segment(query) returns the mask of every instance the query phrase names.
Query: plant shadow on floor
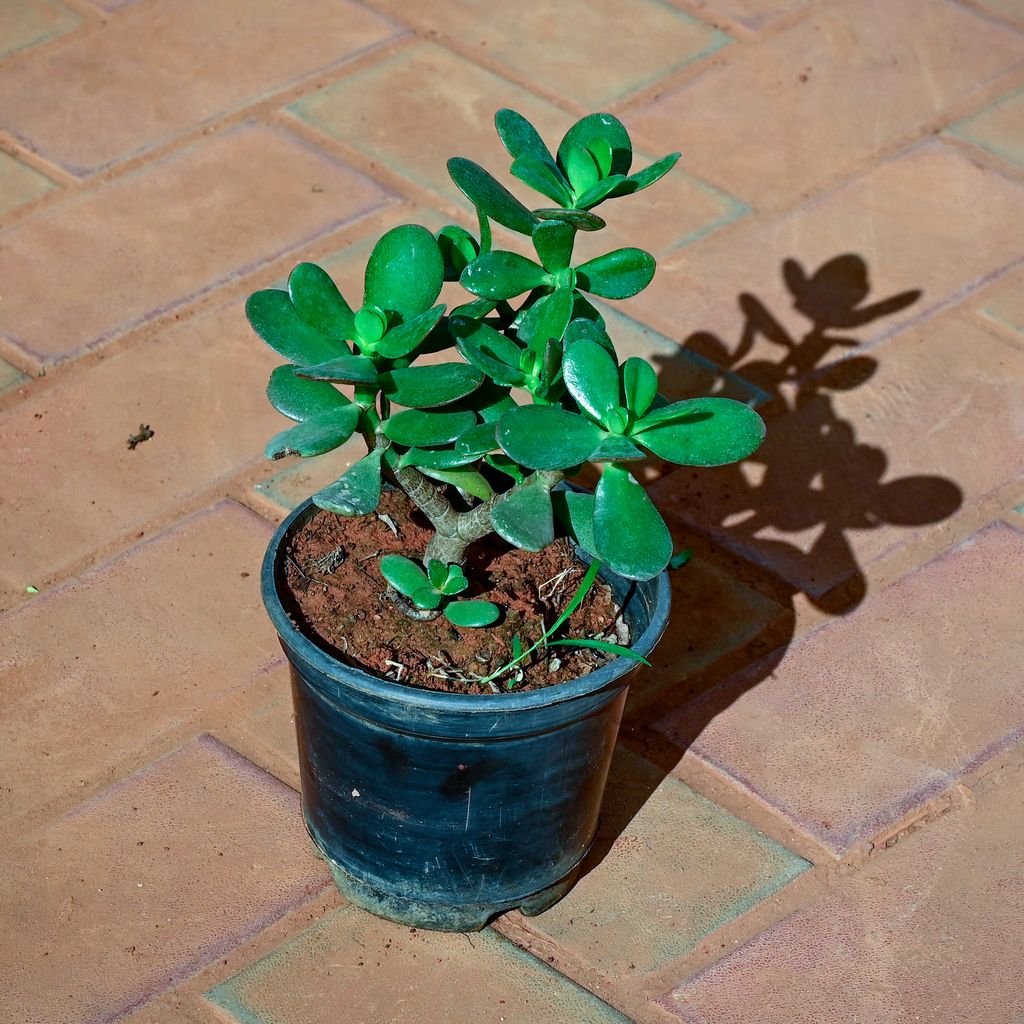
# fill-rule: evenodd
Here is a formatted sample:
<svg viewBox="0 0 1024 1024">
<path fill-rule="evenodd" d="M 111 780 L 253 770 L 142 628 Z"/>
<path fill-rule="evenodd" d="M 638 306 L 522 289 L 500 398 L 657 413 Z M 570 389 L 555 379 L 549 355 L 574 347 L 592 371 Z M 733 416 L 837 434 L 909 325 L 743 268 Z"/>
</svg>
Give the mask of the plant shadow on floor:
<svg viewBox="0 0 1024 1024">
<path fill-rule="evenodd" d="M 652 670 L 641 670 L 634 679 L 622 726 L 622 739 L 657 767 L 654 775 L 640 778 L 621 755 L 613 760 L 601 824 L 584 873 L 600 863 L 660 782 L 677 767 L 685 751 L 711 720 L 746 692 L 770 676 L 794 640 L 795 602 L 801 594 L 828 617 L 852 612 L 866 597 L 866 580 L 849 541 L 848 532 L 892 525 L 919 527 L 945 520 L 962 505 L 962 491 L 951 479 L 924 475 L 885 480 L 889 461 L 884 450 L 857 441 L 857 424 L 841 418 L 832 394 L 864 386 L 874 375 L 885 346 L 852 355 L 846 352 L 861 343 L 849 333 L 915 304 L 921 293 L 911 290 L 868 305 L 868 266 L 858 254 L 842 254 L 809 275 L 796 260 L 787 259 L 780 268 L 795 310 L 811 322 L 805 334 L 793 338 L 758 297 L 744 293 L 737 298 L 745 321 L 734 349 L 708 331 L 688 336 L 679 355 L 658 359 L 663 392 L 672 400 L 691 396 L 674 390 L 674 381 L 693 382 L 694 354 L 755 385 L 768 395 L 759 407 L 768 422 L 767 442 L 747 463 L 710 470 L 674 470 L 686 494 L 699 502 L 701 474 L 716 473 L 713 529 L 729 538 L 717 547 L 717 562 L 725 571 L 778 603 L 782 610 L 752 636 L 742 608 L 726 604 L 724 593 L 713 593 L 702 608 L 700 588 L 687 582 L 687 572 L 699 572 L 704 542 L 698 540 L 695 561 L 677 571 L 674 583 L 672 618 Z M 738 648 L 691 673 L 679 668 L 680 657 L 701 659 L 702 636 L 693 636 L 693 623 L 708 623 L 720 637 L 748 635 Z M 729 551 L 752 551 L 756 540 L 757 553 L 786 575 L 786 580 Z M 672 741 L 652 728 L 661 718 L 685 709 L 674 721 Z M 781 535 L 814 536 L 809 550 L 777 538 Z M 776 359 L 764 358 L 760 337 L 779 350 Z"/>
</svg>

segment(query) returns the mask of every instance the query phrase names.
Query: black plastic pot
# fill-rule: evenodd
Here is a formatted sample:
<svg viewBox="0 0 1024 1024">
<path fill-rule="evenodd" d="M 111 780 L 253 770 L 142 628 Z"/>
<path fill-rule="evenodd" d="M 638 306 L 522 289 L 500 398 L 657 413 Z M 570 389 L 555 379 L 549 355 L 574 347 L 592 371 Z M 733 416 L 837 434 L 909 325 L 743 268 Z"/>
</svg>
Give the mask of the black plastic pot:
<svg viewBox="0 0 1024 1024">
<path fill-rule="evenodd" d="M 281 524 L 269 546 L 262 570 L 262 596 L 290 663 L 301 776 L 302 806 L 307 828 L 330 867 L 339 890 L 354 903 L 382 917 L 423 928 L 453 931 L 479 930 L 496 913 L 517 907 L 530 916 L 548 908 L 570 890 L 593 838 L 633 662 L 621 657 L 585 677 L 536 691 L 495 695 L 460 695 L 406 687 L 343 664 L 302 632 L 289 615 L 282 563 L 287 537 L 317 511 L 307 500 Z M 666 627 L 669 605 L 667 574 L 639 584 L 602 571 L 622 607 L 638 653 L 649 654 Z"/>
</svg>

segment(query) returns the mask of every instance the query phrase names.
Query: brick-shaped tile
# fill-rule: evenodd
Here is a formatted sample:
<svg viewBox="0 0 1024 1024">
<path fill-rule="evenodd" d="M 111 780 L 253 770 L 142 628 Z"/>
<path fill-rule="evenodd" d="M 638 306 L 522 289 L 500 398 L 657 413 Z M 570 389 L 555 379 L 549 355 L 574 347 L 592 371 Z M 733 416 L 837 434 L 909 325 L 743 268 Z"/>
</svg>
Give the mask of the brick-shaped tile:
<svg viewBox="0 0 1024 1024">
<path fill-rule="evenodd" d="M 390 198 L 377 184 L 278 129 L 249 124 L 193 145 L 42 212 L 0 234 L 0 276 L 6 282 L 0 312 L 0 333 L 41 361 L 61 360 L 211 290 L 215 287 L 388 202 Z"/>
<path fill-rule="evenodd" d="M 1024 56 L 1020 37 L 948 0 L 836 0 L 778 35 L 736 54 L 725 65 L 667 92 L 633 115 L 643 138 L 685 151 L 689 169 L 743 200 L 759 207 L 786 208 L 811 190 L 851 174 L 903 138 L 913 138 L 951 104 L 1012 69 Z"/>
<path fill-rule="evenodd" d="M 104 25 L 79 34 L 50 50 L 45 61 L 28 61 L 0 72 L 0 122 L 36 152 L 81 176 L 254 101 L 352 57 L 398 34 L 396 25 L 349 0 L 324 5 L 316 0 L 267 0 L 254 7 L 239 0 L 223 0 L 213 5 L 197 0 L 160 0 L 130 9 Z M 55 83 L 59 83 L 61 102 L 53 102 Z"/>
<path fill-rule="evenodd" d="M 926 804 L 1024 733 L 1024 700 L 1019 683 L 1024 647 L 1017 614 L 1024 601 L 1024 534 L 998 523 L 869 599 L 854 614 L 833 620 L 662 721 L 658 728 L 689 745 L 690 753 L 749 792 L 838 857 L 917 815 Z M 692 741 L 695 721 L 704 726 Z"/>
<path fill-rule="evenodd" d="M 7 966 L 0 990 L 5 1019 L 13 1021 L 73 1021 L 89 1024 L 114 1021 L 215 960 L 330 883 L 326 869 L 313 855 L 301 823 L 297 794 L 215 740 L 202 737 L 88 801 L 8 853 L 0 886 L 6 911 L 0 946 Z"/>
<path fill-rule="evenodd" d="M 4 815 L 7 820 L 37 814 L 55 800 L 65 804 L 84 788 L 90 788 L 151 742 L 280 655 L 274 635 L 265 619 L 258 592 L 259 565 L 270 533 L 269 525 L 242 507 L 226 503 L 200 514 L 62 588 L 41 595 L 1 620 L 6 652 L 0 684 L 0 754 Z"/>
<path fill-rule="evenodd" d="M 654 494 L 666 514 L 694 525 L 728 547 L 761 564 L 816 599 L 863 572 L 873 561 L 933 531 L 960 509 L 969 507 L 1024 472 L 1024 448 L 1020 443 L 1020 411 L 1024 406 L 1024 353 L 966 317 L 951 316 L 916 327 L 817 378 L 810 378 L 794 411 L 771 420 L 764 445 L 747 463 L 713 470 L 681 468 L 654 486 Z"/>
<path fill-rule="evenodd" d="M 413 1015 L 419 1024 L 476 1024 L 484 1021 L 531 1022 L 535 1024 L 564 1024 L 570 1020 L 596 1024 L 629 1024 L 619 1013 L 490 930 L 468 936 L 412 930 L 383 921 L 348 906 L 337 911 L 214 990 L 207 998 L 241 1024 L 336 1024 L 340 1008 L 353 1008 L 354 1020 L 376 1022 L 405 1020 Z"/>
<path fill-rule="evenodd" d="M 687 1024 L 848 1024 L 855 1021 L 901 1024 L 918 1021 L 978 1024 L 1024 1019 L 1024 977 L 1019 950 L 1024 942 L 1024 881 L 1021 874 L 1020 834 L 1024 813 L 1024 790 L 1016 780 L 1019 769 L 978 799 L 974 813 L 953 813 L 906 838 L 842 882 L 820 902 L 787 918 L 662 999 L 663 1007 Z"/>
<path fill-rule="evenodd" d="M 619 748 L 613 761 L 597 836 L 587 872 L 565 898 L 546 912 L 525 924 L 611 978 L 641 977 L 692 950 L 704 937 L 779 890 L 809 867 L 808 863 L 641 758 Z"/>
</svg>

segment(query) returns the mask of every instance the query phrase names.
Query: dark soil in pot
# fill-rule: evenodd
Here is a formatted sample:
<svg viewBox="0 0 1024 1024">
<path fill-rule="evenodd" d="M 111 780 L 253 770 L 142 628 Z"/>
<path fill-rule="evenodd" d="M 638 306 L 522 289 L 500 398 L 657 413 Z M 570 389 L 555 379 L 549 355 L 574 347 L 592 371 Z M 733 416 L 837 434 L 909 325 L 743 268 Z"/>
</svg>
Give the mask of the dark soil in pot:
<svg viewBox="0 0 1024 1024">
<path fill-rule="evenodd" d="M 465 569 L 471 585 L 461 597 L 493 601 L 503 609 L 503 618 L 493 627 L 460 630 L 442 616 L 426 622 L 409 619 L 388 599 L 378 560 L 390 552 L 415 557 L 425 549 L 431 530 L 402 492 L 385 492 L 376 514 L 349 519 L 321 510 L 296 532 L 286 550 L 287 583 L 295 602 L 289 611 L 308 636 L 341 661 L 403 684 L 450 692 L 492 694 L 496 685 L 505 693 L 510 675 L 489 686 L 478 681 L 512 658 L 512 640 L 517 634 L 527 648 L 566 606 L 586 570 L 564 538 L 538 553 L 519 551 L 493 536 L 471 547 Z M 512 688 L 516 691 L 533 690 L 587 675 L 611 659 L 601 651 L 558 647 L 529 660 Z M 608 585 L 598 582 L 558 636 L 603 639 L 629 645 L 630 637 Z"/>
</svg>

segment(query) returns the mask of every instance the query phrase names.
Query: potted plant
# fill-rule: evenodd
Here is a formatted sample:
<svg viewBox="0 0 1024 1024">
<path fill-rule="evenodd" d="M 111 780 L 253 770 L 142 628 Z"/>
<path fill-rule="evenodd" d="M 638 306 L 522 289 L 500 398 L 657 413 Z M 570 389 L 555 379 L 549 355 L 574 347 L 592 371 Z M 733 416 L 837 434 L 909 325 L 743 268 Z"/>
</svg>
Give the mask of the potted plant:
<svg viewBox="0 0 1024 1024">
<path fill-rule="evenodd" d="M 630 672 L 648 655 L 667 624 L 669 592 L 665 570 L 673 555 L 669 530 L 629 467 L 650 455 L 685 466 L 715 466 L 739 460 L 755 450 L 765 434 L 760 416 L 740 402 L 703 396 L 673 403 L 658 395 L 655 370 L 641 357 L 620 361 L 592 296 L 615 300 L 635 295 L 653 279 L 655 260 L 640 248 L 620 248 L 574 264 L 576 236 L 605 227 L 595 207 L 646 188 L 672 168 L 679 153 L 631 174 L 632 148 L 625 126 L 608 113 L 591 114 L 571 127 L 553 155 L 525 117 L 502 109 L 495 122 L 515 176 L 547 198 L 549 206 L 531 211 L 479 165 L 459 157 L 448 162 L 451 178 L 477 210 L 479 236 L 451 224 L 435 235 L 420 225 L 400 225 L 381 236 L 368 259 L 362 304 L 354 309 L 322 268 L 300 262 L 284 289 L 257 291 L 247 302 L 247 315 L 257 334 L 287 361 L 272 373 L 267 393 L 276 409 L 297 423 L 270 440 L 268 457 L 318 456 L 361 434 L 368 452 L 337 480 L 292 511 L 270 543 L 262 574 L 263 597 L 291 665 L 305 821 L 343 894 L 381 916 L 427 928 L 467 931 L 510 907 L 537 914 L 569 890 L 593 837 Z M 533 257 L 492 247 L 491 221 L 530 239 Z M 603 469 L 592 494 L 567 483 L 588 463 Z M 437 303 L 445 282 L 458 282 L 469 295 L 452 309 Z"/>
</svg>

